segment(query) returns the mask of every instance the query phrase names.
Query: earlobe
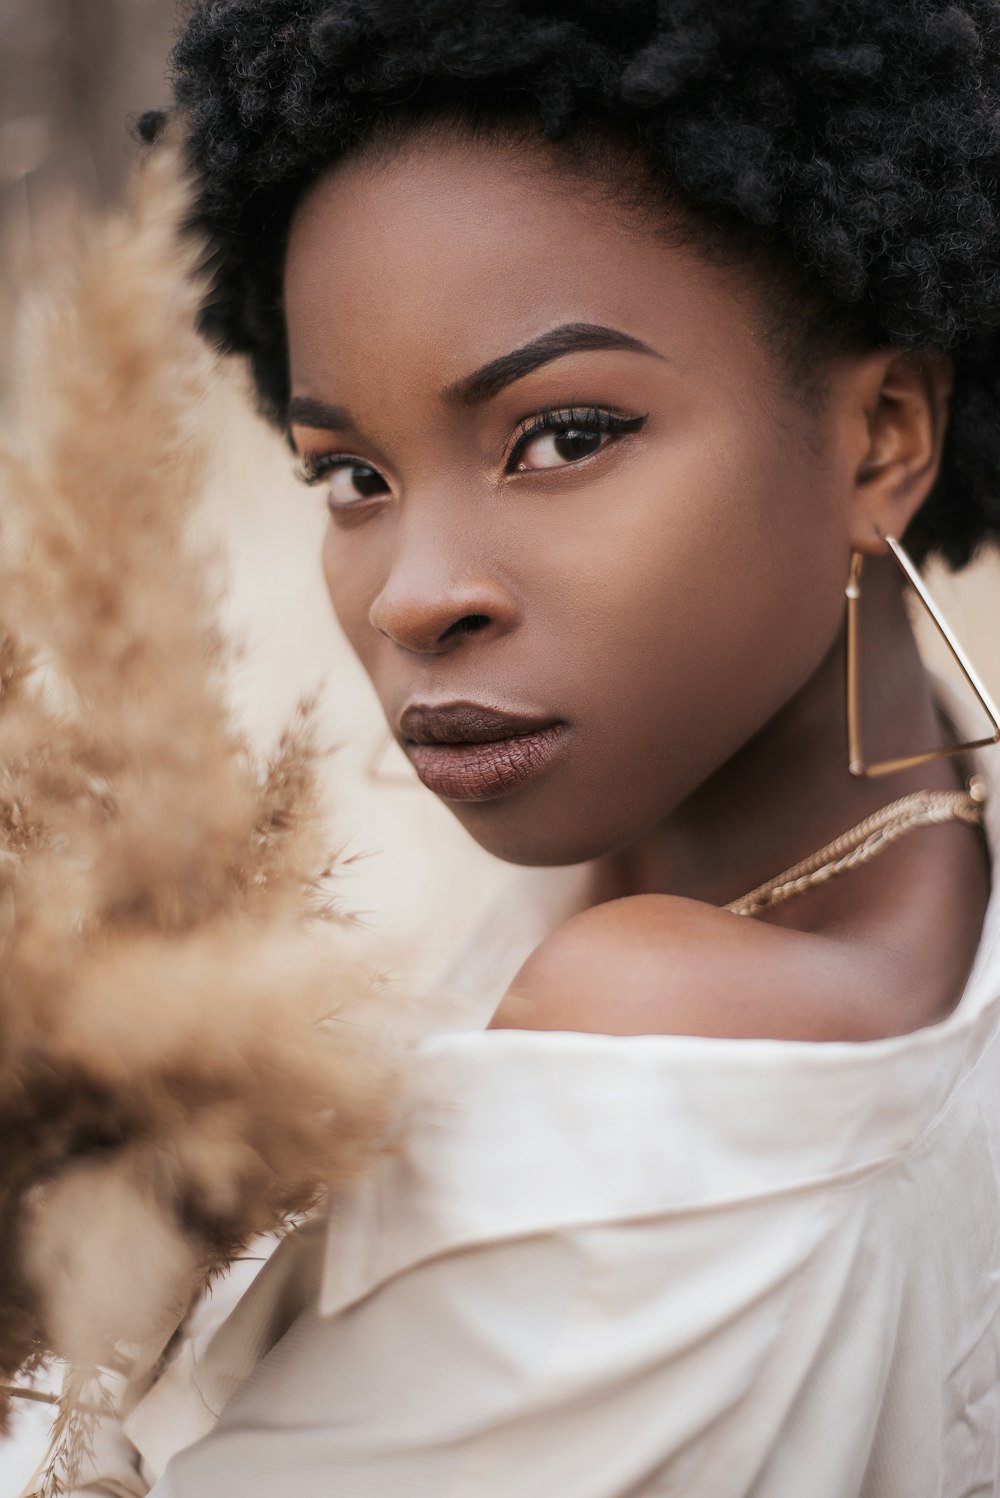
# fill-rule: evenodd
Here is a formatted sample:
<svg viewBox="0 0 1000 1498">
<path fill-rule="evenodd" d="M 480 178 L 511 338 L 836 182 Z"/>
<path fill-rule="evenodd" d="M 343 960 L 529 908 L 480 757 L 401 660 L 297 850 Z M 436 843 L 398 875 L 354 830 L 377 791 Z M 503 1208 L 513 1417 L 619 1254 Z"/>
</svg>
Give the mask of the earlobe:
<svg viewBox="0 0 1000 1498">
<path fill-rule="evenodd" d="M 885 533 L 901 537 L 932 489 L 939 470 L 954 377 L 953 362 L 948 354 L 925 350 L 883 350 L 876 351 L 866 363 L 862 392 L 867 430 L 867 446 L 856 468 L 850 531 L 851 546 L 871 554 L 886 552 Z"/>
</svg>

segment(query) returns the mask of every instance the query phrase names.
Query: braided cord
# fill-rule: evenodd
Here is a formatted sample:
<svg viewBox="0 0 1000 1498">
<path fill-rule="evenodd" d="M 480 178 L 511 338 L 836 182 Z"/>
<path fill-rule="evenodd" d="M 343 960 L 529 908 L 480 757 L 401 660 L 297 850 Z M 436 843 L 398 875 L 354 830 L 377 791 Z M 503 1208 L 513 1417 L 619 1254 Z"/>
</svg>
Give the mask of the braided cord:
<svg viewBox="0 0 1000 1498">
<path fill-rule="evenodd" d="M 873 813 L 816 852 L 722 908 L 737 914 L 752 915 L 786 901 L 810 887 L 867 862 L 908 832 L 919 826 L 958 820 L 971 825 L 980 825 L 982 820 L 982 792 L 974 791 L 917 791 L 898 799 Z"/>
</svg>

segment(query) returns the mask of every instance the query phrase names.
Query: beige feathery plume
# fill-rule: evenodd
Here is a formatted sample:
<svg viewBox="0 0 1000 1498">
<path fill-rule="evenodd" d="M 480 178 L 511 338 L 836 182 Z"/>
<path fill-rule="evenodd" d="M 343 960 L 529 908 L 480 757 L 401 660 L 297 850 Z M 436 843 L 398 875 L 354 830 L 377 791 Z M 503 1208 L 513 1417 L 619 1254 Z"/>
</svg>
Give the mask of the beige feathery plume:
<svg viewBox="0 0 1000 1498">
<path fill-rule="evenodd" d="M 20 369 L 26 404 L 3 462 L 0 546 L 0 1306 L 0 1379 L 10 1380 L 45 1354 L 65 1355 L 86 1371 L 120 1343 L 156 1345 L 183 1312 L 193 1291 L 251 1236 L 310 1206 L 325 1187 L 358 1174 L 391 1142 L 395 1064 L 371 1025 L 372 986 L 355 959 L 315 940 L 317 877 L 324 851 L 307 713 L 288 730 L 271 764 L 260 769 L 226 712 L 211 566 L 188 540 L 209 438 L 202 408 L 214 366 L 192 327 L 199 294 L 198 245 L 179 235 L 188 193 L 174 146 L 159 145 L 142 167 L 125 211 L 93 229 L 31 340 L 32 366 Z M 52 1471 L 50 1492 L 72 1476 Z"/>
</svg>

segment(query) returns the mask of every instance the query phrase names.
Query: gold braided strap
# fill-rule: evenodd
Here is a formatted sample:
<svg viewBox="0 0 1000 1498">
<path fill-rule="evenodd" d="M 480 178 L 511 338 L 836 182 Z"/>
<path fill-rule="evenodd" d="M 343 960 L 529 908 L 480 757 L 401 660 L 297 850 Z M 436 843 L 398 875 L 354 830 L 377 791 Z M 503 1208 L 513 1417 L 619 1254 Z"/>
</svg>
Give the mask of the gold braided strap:
<svg viewBox="0 0 1000 1498">
<path fill-rule="evenodd" d="M 968 791 L 917 791 L 904 796 L 876 811 L 816 852 L 722 908 L 741 915 L 752 915 L 781 903 L 811 887 L 867 862 L 906 833 L 919 826 L 957 820 L 973 825 L 981 825 L 985 789 L 978 777 L 974 777 Z"/>
</svg>

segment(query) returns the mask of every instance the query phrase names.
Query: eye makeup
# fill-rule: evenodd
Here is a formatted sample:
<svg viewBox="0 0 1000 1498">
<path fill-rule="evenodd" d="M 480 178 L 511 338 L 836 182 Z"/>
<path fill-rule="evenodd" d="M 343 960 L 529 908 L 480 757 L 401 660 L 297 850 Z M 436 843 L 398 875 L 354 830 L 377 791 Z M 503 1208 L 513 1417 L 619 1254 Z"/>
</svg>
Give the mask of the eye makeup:
<svg viewBox="0 0 1000 1498">
<path fill-rule="evenodd" d="M 571 465 L 593 455 L 605 445 L 592 439 L 604 436 L 618 437 L 639 431 L 647 419 L 648 413 L 637 417 L 627 417 L 606 407 L 591 405 L 583 407 L 547 408 L 520 425 L 514 434 L 505 464 L 505 472 L 539 471 Z M 519 461 L 535 438 L 546 434 L 553 438 L 553 452 L 563 460 L 559 463 L 544 463 L 535 468 L 519 466 Z"/>
<path fill-rule="evenodd" d="M 503 465 L 505 474 L 550 471 L 570 467 L 595 455 L 613 440 L 641 430 L 649 414 L 631 417 L 599 405 L 548 407 L 518 424 L 509 442 Z M 331 486 L 326 501 L 333 514 L 353 509 L 391 493 L 389 483 L 375 466 L 365 460 L 343 452 L 302 455 L 296 467 L 296 477 L 309 487 L 326 482 Z M 540 460 L 533 464 L 523 461 L 535 446 Z M 550 438 L 547 449 L 541 441 Z"/>
</svg>

